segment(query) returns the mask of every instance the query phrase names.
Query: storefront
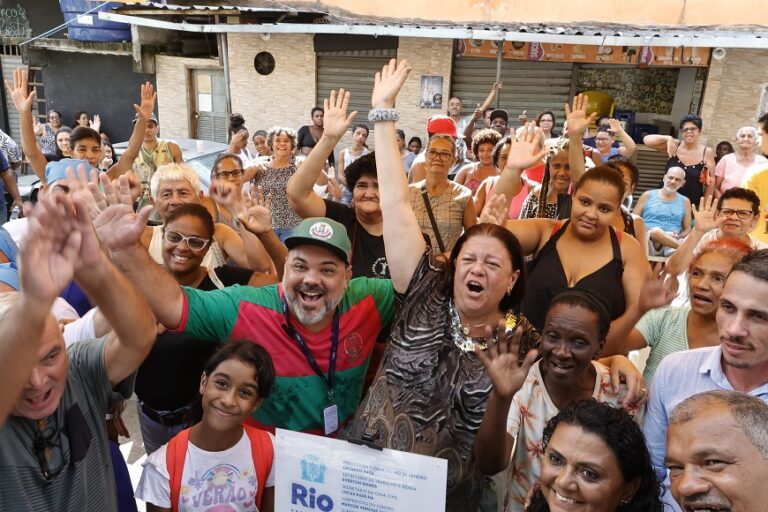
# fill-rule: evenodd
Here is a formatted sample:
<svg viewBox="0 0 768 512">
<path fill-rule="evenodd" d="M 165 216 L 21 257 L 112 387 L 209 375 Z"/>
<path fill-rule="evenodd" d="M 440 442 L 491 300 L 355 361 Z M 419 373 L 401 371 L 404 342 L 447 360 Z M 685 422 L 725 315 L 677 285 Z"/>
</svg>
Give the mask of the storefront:
<svg viewBox="0 0 768 512">
<path fill-rule="evenodd" d="M 556 131 L 560 134 L 565 116 L 564 105 L 575 93 L 595 91 L 608 95 L 607 111 L 600 112 L 620 119 L 628 133 L 641 145 L 643 135 L 650 133 L 675 134 L 678 120 L 689 113 L 699 114 L 711 51 L 705 48 L 667 47 L 596 46 L 548 43 L 503 42 L 465 39 L 455 41 L 452 74 L 452 94 L 460 96 L 464 102 L 466 115 L 486 97 L 492 83 L 499 77 L 503 85 L 497 104 L 509 112 L 511 122 L 516 123 L 519 114 L 525 111 L 530 121 L 541 111 L 553 111 L 556 119 Z M 665 160 L 664 156 L 639 146 L 636 159 L 643 171 L 644 179 L 640 189 L 656 185 Z M 498 52 L 503 47 L 501 59 Z"/>
</svg>

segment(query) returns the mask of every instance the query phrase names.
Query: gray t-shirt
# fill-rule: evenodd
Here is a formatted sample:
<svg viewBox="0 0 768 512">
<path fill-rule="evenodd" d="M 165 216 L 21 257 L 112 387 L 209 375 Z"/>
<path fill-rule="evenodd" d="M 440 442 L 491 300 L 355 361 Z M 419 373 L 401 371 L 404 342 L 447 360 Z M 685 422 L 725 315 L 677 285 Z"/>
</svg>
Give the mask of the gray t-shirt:
<svg viewBox="0 0 768 512">
<path fill-rule="evenodd" d="M 47 463 L 51 476 L 50 480 L 44 477 L 35 447 L 35 439 L 41 437 L 38 421 L 12 416 L 0 431 L 0 510 L 98 512 L 117 509 L 114 480 L 107 439 L 105 414 L 114 401 L 132 396 L 134 376 L 117 385 L 114 394 L 105 367 L 104 350 L 106 338 L 81 342 L 68 347 L 69 369 L 66 388 L 58 408 L 47 420 L 43 433 L 50 451 Z"/>
</svg>

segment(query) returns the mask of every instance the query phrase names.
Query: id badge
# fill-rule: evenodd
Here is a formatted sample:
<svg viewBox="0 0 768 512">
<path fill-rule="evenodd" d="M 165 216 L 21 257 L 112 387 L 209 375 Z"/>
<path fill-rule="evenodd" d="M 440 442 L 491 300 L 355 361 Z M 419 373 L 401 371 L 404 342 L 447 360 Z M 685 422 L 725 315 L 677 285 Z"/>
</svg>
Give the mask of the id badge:
<svg viewBox="0 0 768 512">
<path fill-rule="evenodd" d="M 336 404 L 332 404 L 323 409 L 324 425 L 324 432 L 326 436 L 338 430 L 338 410 Z"/>
</svg>

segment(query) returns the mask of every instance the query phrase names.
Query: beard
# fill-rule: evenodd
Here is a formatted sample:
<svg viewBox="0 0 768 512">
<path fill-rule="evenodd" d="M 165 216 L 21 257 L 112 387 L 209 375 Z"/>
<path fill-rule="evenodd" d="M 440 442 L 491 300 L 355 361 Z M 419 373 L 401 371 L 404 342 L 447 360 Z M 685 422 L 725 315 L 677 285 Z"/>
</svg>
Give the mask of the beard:
<svg viewBox="0 0 768 512">
<path fill-rule="evenodd" d="M 301 324 L 306 326 L 315 324 L 321 321 L 336 309 L 340 302 L 343 294 L 336 298 L 332 298 L 328 296 L 326 290 L 322 290 L 316 287 L 308 288 L 301 287 L 295 292 L 294 290 L 284 289 L 285 298 L 291 312 Z M 314 292 L 316 291 L 322 291 L 323 295 L 319 309 L 312 310 L 308 310 L 304 308 L 299 299 L 296 292 Z"/>
</svg>

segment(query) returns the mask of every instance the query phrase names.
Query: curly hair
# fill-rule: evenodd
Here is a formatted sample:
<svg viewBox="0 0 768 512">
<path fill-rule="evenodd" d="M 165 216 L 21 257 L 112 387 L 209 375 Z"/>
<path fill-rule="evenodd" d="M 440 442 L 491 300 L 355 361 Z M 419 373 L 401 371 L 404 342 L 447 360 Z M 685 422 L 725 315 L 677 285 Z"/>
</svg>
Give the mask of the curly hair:
<svg viewBox="0 0 768 512">
<path fill-rule="evenodd" d="M 496 130 L 490 129 L 481 129 L 472 138 L 471 144 L 472 146 L 472 151 L 476 158 L 479 158 L 478 149 L 481 144 L 490 144 L 494 146 L 499 142 L 502 137 Z"/>
<path fill-rule="evenodd" d="M 663 505 L 660 498 L 662 487 L 655 475 L 649 454 L 642 431 L 629 414 L 623 409 L 617 408 L 605 403 L 600 403 L 591 398 L 570 404 L 548 422 L 543 435 L 543 447 L 545 451 L 558 425 L 563 424 L 580 427 L 584 431 L 597 436 L 610 448 L 617 460 L 623 479 L 626 483 L 639 478 L 640 484 L 630 501 L 621 507 L 621 512 L 663 512 Z M 541 490 L 537 490 L 526 512 L 546 512 L 550 510 Z"/>
</svg>

